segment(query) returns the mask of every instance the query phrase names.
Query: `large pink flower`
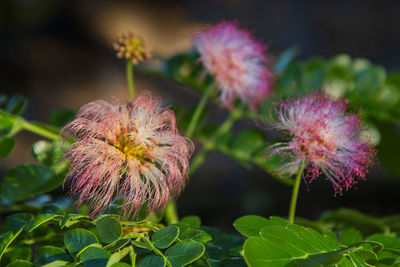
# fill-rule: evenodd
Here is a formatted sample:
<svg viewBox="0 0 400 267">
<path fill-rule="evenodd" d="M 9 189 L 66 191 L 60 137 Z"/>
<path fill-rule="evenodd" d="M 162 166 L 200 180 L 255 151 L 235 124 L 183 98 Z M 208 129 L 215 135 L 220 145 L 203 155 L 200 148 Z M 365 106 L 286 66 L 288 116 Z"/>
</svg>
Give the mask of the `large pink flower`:
<svg viewBox="0 0 400 267">
<path fill-rule="evenodd" d="M 194 147 L 190 140 L 181 136 L 176 127 L 175 115 L 171 110 L 162 107 L 159 101 L 143 94 L 131 101 L 110 101 L 100 100 L 89 103 L 81 107 L 74 121 L 65 126 L 63 130 L 67 137 L 72 136 L 77 140 L 71 145 L 66 153 L 65 157 L 71 161 L 67 182 L 71 185 L 71 194 L 79 194 L 78 205 L 87 202 L 92 216 L 100 213 L 118 198 L 124 198 L 123 209 L 126 215 L 136 214 L 146 201 L 150 211 L 162 209 L 171 197 L 174 197 L 180 193 L 185 185 L 189 166 L 189 158 Z"/>
<path fill-rule="evenodd" d="M 199 33 L 194 36 L 194 45 L 200 54 L 200 60 L 205 67 L 207 71 L 215 77 L 217 85 L 221 91 L 221 99 L 223 104 L 229 108 L 231 107 L 233 102 L 238 98 L 253 108 L 260 104 L 265 98 L 271 94 L 272 73 L 266 67 L 270 60 L 266 55 L 267 47 L 253 38 L 246 30 L 240 29 L 236 23 L 223 22 L 214 26 Z"/>
<path fill-rule="evenodd" d="M 330 180 L 336 193 L 341 193 L 343 188 L 347 190 L 359 179 L 364 179 L 368 168 L 373 162 L 375 151 L 368 141 L 361 138 L 362 128 L 359 116 L 346 112 L 347 108 L 346 102 L 342 100 L 333 100 L 320 92 L 308 95 L 303 98 L 294 98 L 281 102 L 277 110 L 279 121 L 274 125 L 278 129 L 287 132 L 290 136 L 287 141 L 273 145 L 271 149 L 272 153 L 279 153 L 290 161 L 284 165 L 282 170 L 287 173 L 295 173 L 303 161 L 307 169 L 304 176 L 306 181 L 310 182 L 322 173 Z"/>
</svg>

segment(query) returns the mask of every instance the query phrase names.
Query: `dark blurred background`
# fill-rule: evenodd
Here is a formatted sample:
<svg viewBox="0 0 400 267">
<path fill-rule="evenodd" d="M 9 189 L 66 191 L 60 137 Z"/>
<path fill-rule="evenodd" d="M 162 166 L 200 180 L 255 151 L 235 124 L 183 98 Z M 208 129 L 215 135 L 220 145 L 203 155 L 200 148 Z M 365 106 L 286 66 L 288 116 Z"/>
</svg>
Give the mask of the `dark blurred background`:
<svg viewBox="0 0 400 267">
<path fill-rule="evenodd" d="M 346 53 L 354 57 L 363 57 L 383 66 L 389 71 L 400 69 L 400 26 L 399 21 L 400 1 L 359 0 L 337 1 L 307 1 L 303 0 L 281 1 L 248 0 L 126 1 L 16 0 L 1 0 L 0 8 L 0 92 L 8 94 L 21 93 L 30 100 L 26 114 L 27 118 L 46 122 L 51 111 L 61 108 L 76 109 L 83 104 L 98 98 L 117 97 L 128 98 L 128 90 L 126 85 L 124 63 L 116 58 L 111 45 L 119 33 L 129 30 L 143 36 L 155 54 L 167 57 L 190 49 L 190 34 L 200 27 L 223 20 L 236 20 L 270 45 L 271 52 L 276 55 L 294 44 L 300 48 L 300 60 L 318 55 L 327 58 L 340 53 Z M 233 219 L 246 214 L 273 215 L 286 216 L 288 210 L 291 188 L 277 182 L 258 169 L 247 170 L 223 154 L 213 152 L 191 180 L 178 202 L 180 215 L 199 214 L 205 224 L 224 228 L 230 232 Z M 357 187 L 335 198 L 330 183 L 320 178 L 307 187 L 302 183 L 297 215 L 310 219 L 317 219 L 324 210 L 337 208 L 343 206 L 357 209 L 373 215 L 386 215 L 399 213 L 398 196 L 400 180 L 392 176 L 378 162 L 367 177 L 367 181 L 359 183 Z M 196 104 L 200 96 L 192 90 L 137 74 L 135 78 L 137 90 L 149 90 L 165 99 L 174 99 L 188 106 Z M 0 167 L 1 176 L 13 164 L 33 161 L 29 153 L 29 146 L 39 137 L 24 132 L 18 134 L 16 147 L 9 158 L 2 160 Z M 210 104 L 210 111 L 217 120 L 222 120 L 228 113 L 216 104 Z M 242 121 L 234 127 L 235 131 L 254 124 Z"/>
</svg>

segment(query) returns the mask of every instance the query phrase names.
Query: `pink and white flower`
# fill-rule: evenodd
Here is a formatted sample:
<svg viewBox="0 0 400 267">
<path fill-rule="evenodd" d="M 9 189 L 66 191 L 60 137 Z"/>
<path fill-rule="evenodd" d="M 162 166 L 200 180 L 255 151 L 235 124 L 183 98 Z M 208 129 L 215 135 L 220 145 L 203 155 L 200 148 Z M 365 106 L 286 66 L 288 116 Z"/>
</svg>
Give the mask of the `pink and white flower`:
<svg viewBox="0 0 400 267">
<path fill-rule="evenodd" d="M 253 38 L 249 32 L 238 27 L 237 23 L 227 22 L 221 22 L 213 27 L 205 30 L 195 35 L 193 41 L 195 47 L 200 54 L 200 60 L 208 72 L 215 77 L 217 86 L 221 91 L 221 102 L 230 109 L 234 101 L 239 98 L 245 103 L 254 108 L 261 104 L 263 100 L 271 94 L 272 79 L 273 75 L 267 67 L 271 59 L 266 55 L 267 47 Z"/>
<path fill-rule="evenodd" d="M 76 141 L 66 151 L 65 157 L 71 161 L 70 167 L 66 182 L 71 185 L 71 194 L 79 194 L 78 206 L 87 201 L 91 215 L 97 215 L 119 198 L 124 198 L 123 210 L 126 215 L 136 215 L 145 202 L 150 211 L 163 209 L 170 198 L 175 197 L 181 192 L 186 183 L 190 156 L 193 150 L 193 145 L 190 140 L 180 135 L 176 127 L 176 121 L 174 113 L 169 109 L 163 108 L 158 100 L 152 98 L 147 94 L 143 94 L 130 101 L 112 101 L 100 100 L 89 103 L 81 107 L 75 119 L 63 128 L 66 137 L 73 137 Z"/>
<path fill-rule="evenodd" d="M 271 148 L 272 154 L 279 153 L 289 161 L 280 169 L 285 173 L 290 174 L 296 172 L 303 161 L 306 169 L 303 176 L 306 182 L 310 182 L 323 173 L 333 185 L 335 193 L 341 193 L 343 188 L 347 190 L 360 179 L 364 179 L 369 166 L 372 165 L 375 154 L 375 150 L 367 140 L 362 140 L 361 135 L 363 131 L 362 124 L 358 115 L 347 112 L 347 103 L 343 100 L 333 100 L 322 93 L 317 92 L 301 98 L 293 98 L 280 103 L 276 111 L 279 120 L 274 126 L 279 130 L 286 132 L 290 135 L 287 141 L 275 144 Z"/>
</svg>

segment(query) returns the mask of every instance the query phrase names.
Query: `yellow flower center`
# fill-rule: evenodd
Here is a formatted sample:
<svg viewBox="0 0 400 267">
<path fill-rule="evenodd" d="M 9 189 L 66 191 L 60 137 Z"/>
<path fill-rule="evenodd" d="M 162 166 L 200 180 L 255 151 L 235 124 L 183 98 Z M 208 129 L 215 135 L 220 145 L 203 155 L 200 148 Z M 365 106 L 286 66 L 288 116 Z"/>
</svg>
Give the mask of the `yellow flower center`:
<svg viewBox="0 0 400 267">
<path fill-rule="evenodd" d="M 130 133 L 128 134 L 124 134 L 117 138 L 117 143 L 116 141 L 115 147 L 121 151 L 125 156 L 127 158 L 132 158 L 136 159 L 140 162 L 149 161 L 151 161 L 151 157 L 149 153 L 148 153 L 151 148 L 140 143 L 138 143 L 134 133 Z"/>
</svg>

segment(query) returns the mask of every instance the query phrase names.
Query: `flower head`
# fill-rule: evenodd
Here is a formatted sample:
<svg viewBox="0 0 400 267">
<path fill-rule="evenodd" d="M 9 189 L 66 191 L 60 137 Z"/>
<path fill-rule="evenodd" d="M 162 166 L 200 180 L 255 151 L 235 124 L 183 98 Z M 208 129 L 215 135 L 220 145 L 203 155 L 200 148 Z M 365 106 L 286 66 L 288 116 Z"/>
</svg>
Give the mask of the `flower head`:
<svg viewBox="0 0 400 267">
<path fill-rule="evenodd" d="M 319 92 L 304 97 L 291 99 L 281 102 L 277 110 L 279 121 L 274 126 L 279 130 L 288 132 L 290 136 L 287 141 L 273 145 L 271 149 L 273 154 L 279 153 L 290 161 L 282 167 L 283 172 L 292 173 L 298 169 L 303 161 L 305 165 L 306 171 L 303 177 L 309 183 L 322 173 L 330 180 L 336 193 L 341 193 L 343 188 L 347 190 L 359 179 L 364 179 L 368 168 L 373 162 L 375 151 L 368 141 L 361 138 L 362 126 L 358 115 L 345 112 L 347 108 L 346 102 L 342 100 L 333 100 Z"/>
<path fill-rule="evenodd" d="M 151 56 L 150 50 L 146 47 L 142 38 L 129 32 L 126 34 L 122 34 L 117 38 L 117 42 L 114 44 L 114 48 L 117 52 L 118 58 L 124 58 L 128 60 L 131 60 L 134 65 L 141 61 L 150 58 Z"/>
<path fill-rule="evenodd" d="M 189 165 L 189 158 L 194 147 L 190 140 L 181 136 L 176 127 L 175 115 L 171 110 L 161 107 L 160 102 L 147 95 L 142 94 L 131 101 L 110 101 L 100 100 L 89 103 L 81 107 L 75 119 L 63 128 L 63 132 L 68 136 L 74 137 L 76 141 L 67 149 L 65 157 L 71 161 L 67 181 L 70 185 L 72 194 L 80 194 L 78 201 L 78 206 L 84 202 L 88 203 L 92 215 L 98 214 L 119 198 L 124 198 L 123 211 L 128 215 L 132 214 L 136 215 L 145 202 L 150 211 L 162 209 L 171 197 L 177 196 L 182 190 L 185 184 Z"/>
<path fill-rule="evenodd" d="M 221 99 L 223 104 L 229 108 L 232 106 L 233 101 L 239 98 L 251 107 L 254 108 L 262 102 L 264 98 L 271 94 L 272 74 L 267 68 L 267 64 L 270 60 L 265 54 L 267 47 L 253 38 L 249 32 L 238 27 L 237 23 L 226 22 L 222 22 L 195 35 L 194 40 L 194 45 L 200 54 L 200 60 L 205 67 L 207 71 L 215 77 L 217 85 L 221 91 Z"/>
</svg>

